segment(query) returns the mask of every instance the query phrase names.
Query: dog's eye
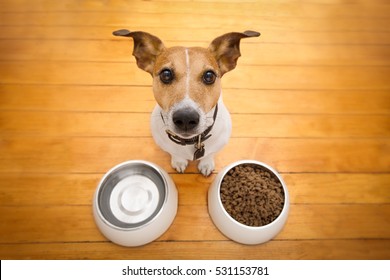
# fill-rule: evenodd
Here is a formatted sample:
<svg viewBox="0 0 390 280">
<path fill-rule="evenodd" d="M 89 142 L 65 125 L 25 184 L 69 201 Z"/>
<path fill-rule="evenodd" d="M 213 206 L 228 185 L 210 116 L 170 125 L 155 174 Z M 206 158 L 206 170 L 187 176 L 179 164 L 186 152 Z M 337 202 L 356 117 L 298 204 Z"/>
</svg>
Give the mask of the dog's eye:
<svg viewBox="0 0 390 280">
<path fill-rule="evenodd" d="M 159 77 L 160 75 L 160 80 L 165 84 L 170 84 L 174 78 L 174 76 L 172 70 L 168 69 L 164 69 L 160 72 Z"/>
<path fill-rule="evenodd" d="M 207 71 L 203 74 L 203 82 L 208 85 L 210 85 L 214 83 L 216 79 L 216 75 L 213 71 L 209 70 Z"/>
</svg>

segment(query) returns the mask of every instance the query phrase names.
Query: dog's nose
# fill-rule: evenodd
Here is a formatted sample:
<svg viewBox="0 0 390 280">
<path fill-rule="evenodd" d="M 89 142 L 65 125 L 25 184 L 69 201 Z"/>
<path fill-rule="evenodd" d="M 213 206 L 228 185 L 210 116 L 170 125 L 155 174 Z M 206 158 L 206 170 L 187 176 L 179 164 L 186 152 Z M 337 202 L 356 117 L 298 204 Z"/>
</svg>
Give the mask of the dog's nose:
<svg viewBox="0 0 390 280">
<path fill-rule="evenodd" d="M 182 109 L 175 112 L 174 113 L 172 117 L 173 123 L 174 121 L 175 126 L 181 130 L 186 131 L 190 130 L 196 127 L 199 123 L 199 115 L 195 110 L 186 108 L 187 109 Z"/>
</svg>

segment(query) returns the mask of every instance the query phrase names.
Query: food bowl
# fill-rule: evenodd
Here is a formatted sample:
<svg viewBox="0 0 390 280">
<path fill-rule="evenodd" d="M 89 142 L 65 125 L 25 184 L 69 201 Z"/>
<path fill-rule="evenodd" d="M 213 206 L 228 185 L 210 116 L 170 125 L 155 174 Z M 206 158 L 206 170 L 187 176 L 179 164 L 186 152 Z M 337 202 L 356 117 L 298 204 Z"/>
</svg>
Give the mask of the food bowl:
<svg viewBox="0 0 390 280">
<path fill-rule="evenodd" d="M 241 160 L 233 163 L 222 169 L 216 177 L 209 189 L 208 194 L 208 206 L 210 216 L 217 228 L 227 237 L 236 242 L 249 245 L 264 243 L 270 240 L 280 232 L 285 224 L 288 216 L 289 208 L 289 195 L 286 185 L 280 175 L 271 167 L 261 162 L 253 160 Z M 242 173 L 236 173 L 240 170 L 247 170 Z M 260 204 L 263 205 L 261 209 Z"/>
<path fill-rule="evenodd" d="M 160 167 L 150 162 L 137 160 L 133 160 L 119 164 L 107 172 L 101 180 L 96 189 L 93 201 L 93 212 L 95 221 L 98 227 L 105 237 L 117 244 L 125 246 L 140 246 L 148 243 L 156 239 L 164 233 L 169 227 L 173 221 L 176 215 L 178 202 L 178 197 L 177 190 L 174 183 L 167 173 Z"/>
</svg>

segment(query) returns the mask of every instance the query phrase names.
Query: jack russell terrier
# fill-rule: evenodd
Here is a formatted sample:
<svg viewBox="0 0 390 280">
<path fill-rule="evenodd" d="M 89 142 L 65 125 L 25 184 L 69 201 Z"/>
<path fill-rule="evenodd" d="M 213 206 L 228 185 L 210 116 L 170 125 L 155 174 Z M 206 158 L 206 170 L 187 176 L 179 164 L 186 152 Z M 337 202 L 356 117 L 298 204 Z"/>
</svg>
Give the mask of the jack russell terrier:
<svg viewBox="0 0 390 280">
<path fill-rule="evenodd" d="M 153 90 L 157 105 L 152 113 L 151 122 L 151 131 L 156 144 L 171 155 L 171 166 L 182 174 L 185 170 L 189 160 L 199 160 L 198 169 L 205 176 L 209 176 L 215 167 L 214 156 L 228 142 L 231 132 L 231 120 L 230 115 L 222 100 L 221 91 L 221 79 L 224 74 L 236 67 L 237 60 L 240 55 L 240 40 L 249 37 L 258 37 L 260 33 L 253 31 L 246 31 L 242 33 L 234 32 L 225 34 L 213 40 L 208 48 L 194 47 L 189 48 L 183 47 L 176 47 L 166 48 L 160 39 L 146 32 L 133 32 L 124 29 L 113 32 L 113 35 L 119 36 L 132 37 L 134 41 L 133 55 L 136 59 L 139 68 L 151 74 L 153 78 Z"/>
</svg>

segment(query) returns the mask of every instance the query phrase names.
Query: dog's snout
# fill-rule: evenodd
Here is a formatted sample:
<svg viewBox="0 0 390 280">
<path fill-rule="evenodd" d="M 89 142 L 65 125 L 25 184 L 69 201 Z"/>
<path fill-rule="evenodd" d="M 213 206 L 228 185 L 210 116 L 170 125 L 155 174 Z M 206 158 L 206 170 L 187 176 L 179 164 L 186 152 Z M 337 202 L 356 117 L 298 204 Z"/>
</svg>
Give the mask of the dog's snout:
<svg viewBox="0 0 390 280">
<path fill-rule="evenodd" d="M 199 115 L 195 110 L 186 108 L 188 109 L 182 109 L 175 112 L 172 117 L 173 122 L 177 128 L 183 131 L 188 131 L 196 127 L 199 123 Z"/>
</svg>

